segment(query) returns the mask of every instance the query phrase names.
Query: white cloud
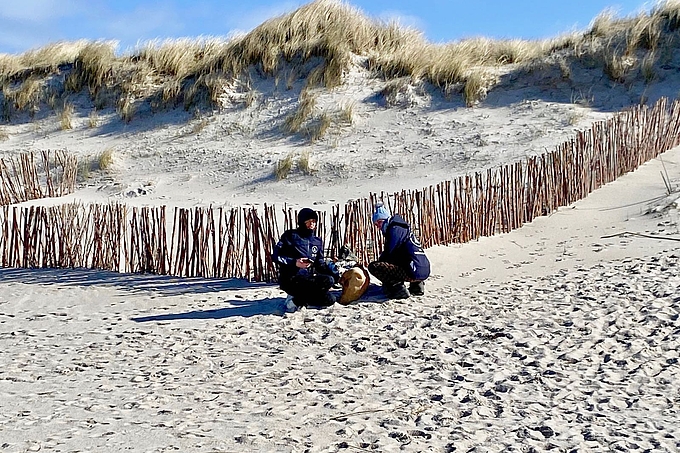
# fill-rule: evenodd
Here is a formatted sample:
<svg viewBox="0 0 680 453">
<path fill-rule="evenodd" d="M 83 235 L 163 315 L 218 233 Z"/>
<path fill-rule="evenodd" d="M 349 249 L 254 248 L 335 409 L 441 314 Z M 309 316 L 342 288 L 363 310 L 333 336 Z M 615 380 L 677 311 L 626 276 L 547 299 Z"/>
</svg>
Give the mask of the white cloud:
<svg viewBox="0 0 680 453">
<path fill-rule="evenodd" d="M 83 8 L 88 5 L 81 0 L 9 0 L 0 3 L 0 19 L 14 21 L 19 21 L 32 23 L 39 22 L 44 22 L 71 15 L 75 13 L 79 7 Z"/>
</svg>

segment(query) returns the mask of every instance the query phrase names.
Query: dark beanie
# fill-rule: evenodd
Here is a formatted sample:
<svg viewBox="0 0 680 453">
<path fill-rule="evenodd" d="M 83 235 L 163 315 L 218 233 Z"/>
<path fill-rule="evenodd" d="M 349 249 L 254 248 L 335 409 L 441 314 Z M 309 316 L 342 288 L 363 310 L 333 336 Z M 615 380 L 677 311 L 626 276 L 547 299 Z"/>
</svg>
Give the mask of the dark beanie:
<svg viewBox="0 0 680 453">
<path fill-rule="evenodd" d="M 317 213 L 313 210 L 309 208 L 304 208 L 299 211 L 298 216 L 298 225 L 299 227 L 303 227 L 305 222 L 308 220 L 312 219 L 317 221 L 318 223 L 318 217 Z"/>
</svg>

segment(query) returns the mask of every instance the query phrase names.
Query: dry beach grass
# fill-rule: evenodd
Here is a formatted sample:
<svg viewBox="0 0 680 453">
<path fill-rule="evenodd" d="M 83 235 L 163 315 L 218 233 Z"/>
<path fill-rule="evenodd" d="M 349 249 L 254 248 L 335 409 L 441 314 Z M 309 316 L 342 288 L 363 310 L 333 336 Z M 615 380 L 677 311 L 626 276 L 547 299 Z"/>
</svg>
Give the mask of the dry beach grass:
<svg viewBox="0 0 680 453">
<path fill-rule="evenodd" d="M 2 269 L 0 275 L 0 445 L 3 452 L 48 451 L 270 451 L 293 452 L 384 451 L 676 451 L 680 450 L 678 337 L 680 306 L 678 263 L 678 192 L 680 153 L 676 148 L 575 203 L 512 232 L 465 244 L 427 249 L 434 269 L 426 295 L 405 302 L 385 301 L 376 286 L 357 304 L 283 313 L 284 294 L 275 286 L 234 280 L 183 279 L 150 275 L 124 275 L 94 270 Z M 19 55 L 0 55 L 0 81 L 4 123 L 0 129 L 0 154 L 64 148 L 81 159 L 81 182 L 73 195 L 30 203 L 119 202 L 135 206 L 312 206 L 320 210 L 375 192 L 417 188 L 552 150 L 579 129 L 627 107 L 678 95 L 680 3 L 669 1 L 630 19 L 601 14 L 587 31 L 540 42 L 472 40 L 443 44 L 427 43 L 417 31 L 375 21 L 345 4 L 321 0 L 269 21 L 244 36 L 149 43 L 119 55 L 109 42 L 59 43 Z"/>
<path fill-rule="evenodd" d="M 0 59 L 0 82 L 3 92 L 3 109 L 6 120 L 16 113 L 37 108 L 50 97 L 62 97 L 86 90 L 97 108 L 102 109 L 117 101 L 121 117 L 127 121 L 129 104 L 148 102 L 156 109 L 181 104 L 188 110 L 206 103 L 220 108 L 224 85 L 236 84 L 244 91 L 251 91 L 250 80 L 252 69 L 277 81 L 304 78 L 307 88 L 320 85 L 330 88 L 340 85 L 356 54 L 366 56 L 365 67 L 377 76 L 389 79 L 407 77 L 434 85 L 447 95 L 462 93 L 467 106 L 474 105 L 499 83 L 498 68 L 512 66 L 511 72 L 558 70 L 562 78 L 572 78 L 571 65 L 598 66 L 613 81 L 624 82 L 640 73 L 649 81 L 655 77 L 654 62 L 667 63 L 675 49 L 674 34 L 679 25 L 680 7 L 675 1 L 665 1 L 639 16 L 621 19 L 606 11 L 594 20 L 590 30 L 541 41 L 471 39 L 443 44 L 428 43 L 418 31 L 372 20 L 350 6 L 330 0 L 317 0 L 289 14 L 269 20 L 247 34 L 226 40 L 214 38 L 150 42 L 117 56 L 114 41 L 58 43 L 18 55 L 2 55 Z"/>
</svg>

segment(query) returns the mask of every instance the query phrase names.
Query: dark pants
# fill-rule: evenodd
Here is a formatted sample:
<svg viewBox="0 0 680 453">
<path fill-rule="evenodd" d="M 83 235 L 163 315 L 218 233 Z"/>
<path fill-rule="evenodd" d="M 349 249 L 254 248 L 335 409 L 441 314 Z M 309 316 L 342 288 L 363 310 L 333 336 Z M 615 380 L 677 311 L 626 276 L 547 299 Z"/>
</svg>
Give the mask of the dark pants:
<svg viewBox="0 0 680 453">
<path fill-rule="evenodd" d="M 316 274 L 318 275 L 299 275 L 293 276 L 290 280 L 280 283 L 281 289 L 293 297 L 293 301 L 296 306 L 315 306 L 326 307 L 334 304 L 336 299 L 328 292 L 335 282 L 332 276 Z"/>
<path fill-rule="evenodd" d="M 396 286 L 405 282 L 411 282 L 415 281 L 406 270 L 398 266 L 385 262 L 375 261 L 368 264 L 368 271 L 378 279 L 381 281 L 384 287 Z"/>
</svg>

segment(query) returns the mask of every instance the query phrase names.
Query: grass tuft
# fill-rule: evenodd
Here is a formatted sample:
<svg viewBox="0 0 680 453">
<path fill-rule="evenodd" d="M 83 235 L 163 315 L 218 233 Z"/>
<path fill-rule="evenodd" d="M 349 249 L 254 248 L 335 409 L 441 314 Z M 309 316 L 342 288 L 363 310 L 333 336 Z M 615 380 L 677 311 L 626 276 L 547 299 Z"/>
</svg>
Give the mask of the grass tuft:
<svg viewBox="0 0 680 453">
<path fill-rule="evenodd" d="M 93 172 L 102 171 L 107 171 L 111 169 L 115 161 L 115 148 L 106 148 L 106 149 L 94 157 L 90 155 L 83 158 L 79 159 L 77 173 L 79 181 L 86 181 L 92 177 Z"/>
<path fill-rule="evenodd" d="M 483 100 L 486 95 L 488 86 L 487 83 L 488 75 L 482 71 L 474 71 L 469 74 L 465 83 L 464 90 L 464 99 L 467 106 L 471 107 Z"/>
<path fill-rule="evenodd" d="M 574 104 L 579 105 L 583 107 L 591 107 L 594 101 L 594 96 L 591 92 L 585 93 L 580 90 L 577 92 L 572 92 L 571 97 L 571 103 Z"/>
<path fill-rule="evenodd" d="M 643 78 L 646 83 L 651 83 L 656 78 L 655 65 L 656 61 L 656 57 L 655 52 L 651 51 L 644 56 L 641 64 L 641 68 L 640 68 Z"/>
<path fill-rule="evenodd" d="M 350 101 L 342 104 L 340 109 L 339 118 L 341 122 L 350 125 L 352 125 L 354 121 L 354 117 L 355 101 Z"/>
<path fill-rule="evenodd" d="M 78 160 L 77 177 L 77 181 L 85 181 L 89 180 L 92 174 L 92 159 L 88 156 Z"/>
<path fill-rule="evenodd" d="M 93 110 L 89 113 L 88 118 L 88 124 L 89 128 L 94 128 L 98 127 L 100 122 L 97 110 Z"/>
<path fill-rule="evenodd" d="M 109 170 L 113 166 L 114 160 L 114 156 L 115 150 L 112 148 L 107 148 L 98 155 L 97 162 L 97 169 L 104 171 Z"/>
<path fill-rule="evenodd" d="M 44 96 L 43 85 L 44 82 L 38 77 L 29 77 L 14 89 L 4 88 L 3 91 L 6 102 L 11 102 L 17 111 L 27 111 L 37 109 Z"/>
<path fill-rule="evenodd" d="M 306 150 L 301 153 L 297 164 L 299 169 L 302 173 L 306 175 L 310 175 L 313 173 L 313 169 L 311 168 L 310 161 L 311 154 L 309 150 Z"/>
<path fill-rule="evenodd" d="M 73 104 L 66 102 L 64 105 L 59 115 L 60 125 L 62 130 L 72 130 L 73 126 L 72 120 L 74 112 L 74 108 Z"/>
<path fill-rule="evenodd" d="M 290 154 L 284 158 L 278 161 L 275 166 L 274 173 L 276 180 L 280 181 L 287 178 L 293 166 L 293 158 L 292 154 Z"/>
<path fill-rule="evenodd" d="M 331 116 L 324 112 L 323 114 L 316 118 L 307 126 L 305 130 L 305 134 L 311 142 L 315 142 L 319 140 L 324 137 L 331 125 Z"/>
<path fill-rule="evenodd" d="M 287 116 L 284 121 L 283 130 L 288 133 L 296 133 L 300 130 L 302 125 L 311 115 L 316 105 L 316 98 L 309 90 L 305 90 L 300 94 L 298 106 L 294 113 Z"/>
</svg>

